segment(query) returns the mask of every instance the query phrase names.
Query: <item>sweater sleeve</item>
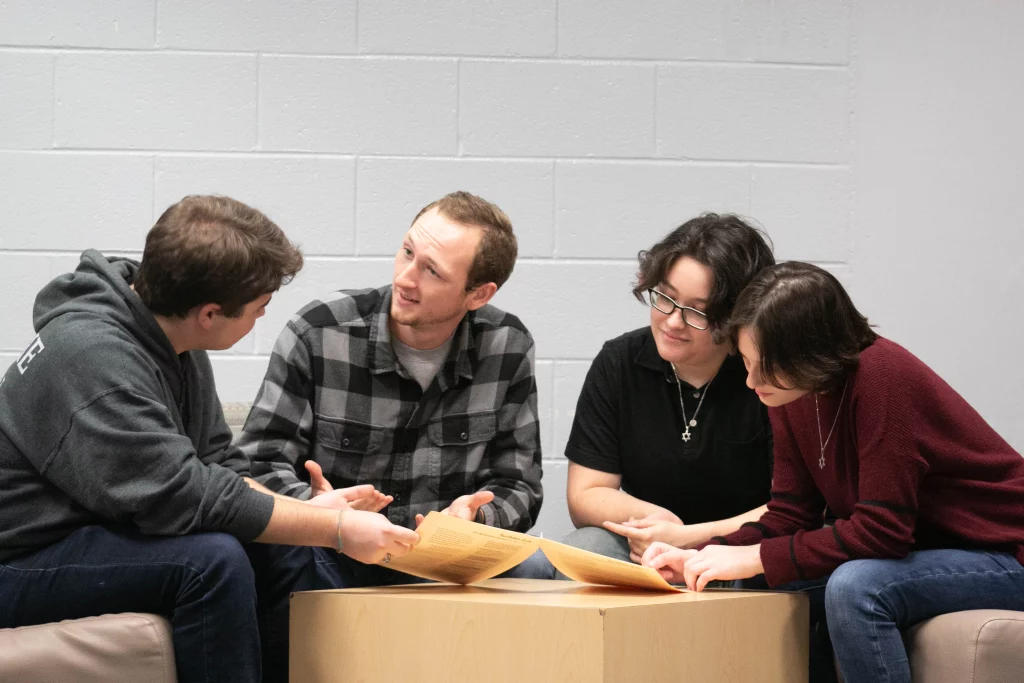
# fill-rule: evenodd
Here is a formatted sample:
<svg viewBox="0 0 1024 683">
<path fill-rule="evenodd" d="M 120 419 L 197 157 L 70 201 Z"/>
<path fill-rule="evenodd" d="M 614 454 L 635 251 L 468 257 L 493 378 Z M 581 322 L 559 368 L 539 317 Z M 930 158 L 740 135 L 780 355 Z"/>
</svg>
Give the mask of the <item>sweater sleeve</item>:
<svg viewBox="0 0 1024 683">
<path fill-rule="evenodd" d="M 912 547 L 918 511 L 918 492 L 930 466 L 917 447 L 914 435 L 914 406 L 920 405 L 921 396 L 914 396 L 914 383 L 907 378 L 896 382 L 886 381 L 883 374 L 876 383 L 866 372 L 864 399 L 852 398 L 853 426 L 857 436 L 858 486 L 856 503 L 848 519 L 838 519 L 834 526 L 811 531 L 797 531 L 793 536 L 766 540 L 761 545 L 761 557 L 769 585 L 775 586 L 799 579 L 813 579 L 826 576 L 848 560 L 862 558 L 904 558 Z"/>
<path fill-rule="evenodd" d="M 820 528 L 823 522 L 825 502 L 807 470 L 804 462 L 798 451 L 785 414 L 780 410 L 770 411 L 774 449 L 772 490 L 766 513 L 756 522 L 747 522 L 736 531 L 724 537 L 716 537 L 710 542 L 726 545 L 754 545 L 762 542 L 762 560 L 764 556 L 764 540 L 787 536 L 807 530 Z"/>
</svg>

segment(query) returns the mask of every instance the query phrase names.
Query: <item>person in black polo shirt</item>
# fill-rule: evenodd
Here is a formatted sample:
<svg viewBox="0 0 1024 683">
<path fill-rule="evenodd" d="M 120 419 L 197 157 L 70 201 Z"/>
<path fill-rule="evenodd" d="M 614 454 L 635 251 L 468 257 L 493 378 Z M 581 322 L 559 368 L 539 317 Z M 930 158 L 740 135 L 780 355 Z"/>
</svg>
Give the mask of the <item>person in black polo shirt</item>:
<svg viewBox="0 0 1024 683">
<path fill-rule="evenodd" d="M 684 223 L 647 251 L 640 252 L 638 280 L 632 292 L 642 302 L 651 302 L 651 324 L 606 342 L 590 368 L 580 395 L 566 453 L 570 462 L 567 491 L 570 516 L 577 529 L 564 540 L 568 544 L 616 558 L 638 562 L 647 546 L 656 540 L 686 549 L 734 531 L 747 522 L 756 522 L 768 502 L 772 476 L 772 435 L 765 407 L 745 384 L 746 372 L 723 327 L 741 290 L 763 268 L 774 264 L 773 252 L 761 233 L 736 216 L 707 213 Z"/>
</svg>

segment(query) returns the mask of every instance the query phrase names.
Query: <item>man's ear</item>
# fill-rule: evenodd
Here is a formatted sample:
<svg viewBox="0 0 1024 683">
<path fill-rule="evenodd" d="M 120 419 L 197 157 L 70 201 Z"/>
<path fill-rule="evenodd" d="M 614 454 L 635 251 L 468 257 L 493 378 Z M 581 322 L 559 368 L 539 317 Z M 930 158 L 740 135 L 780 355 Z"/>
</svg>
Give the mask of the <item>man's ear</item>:
<svg viewBox="0 0 1024 683">
<path fill-rule="evenodd" d="M 498 287 L 494 282 L 489 282 L 480 285 L 469 292 L 467 301 L 468 309 L 472 311 L 480 308 L 487 304 L 497 291 Z"/>
<path fill-rule="evenodd" d="M 197 307 L 196 312 L 197 322 L 201 329 L 205 330 L 209 330 L 213 325 L 214 318 L 222 313 L 222 309 L 219 304 L 210 303 Z"/>
</svg>

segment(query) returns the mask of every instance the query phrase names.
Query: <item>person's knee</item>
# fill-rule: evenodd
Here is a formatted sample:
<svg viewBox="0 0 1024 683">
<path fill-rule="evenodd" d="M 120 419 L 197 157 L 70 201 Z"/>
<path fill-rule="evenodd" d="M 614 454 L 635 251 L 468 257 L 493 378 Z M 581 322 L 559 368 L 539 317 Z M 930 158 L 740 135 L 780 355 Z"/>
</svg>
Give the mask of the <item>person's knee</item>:
<svg viewBox="0 0 1024 683">
<path fill-rule="evenodd" d="M 872 596 L 877 590 L 872 579 L 873 560 L 852 560 L 839 566 L 828 579 L 825 590 L 824 600 L 826 613 L 830 615 L 837 614 L 842 611 L 861 610 L 868 606 Z"/>
<path fill-rule="evenodd" d="M 624 544 L 619 536 L 603 528 L 590 526 L 586 526 L 577 529 L 567 535 L 563 542 L 570 546 L 607 556 L 621 555 L 621 548 Z"/>
<path fill-rule="evenodd" d="M 246 587 L 254 585 L 254 572 L 245 548 L 237 538 L 229 534 L 221 533 L 202 533 L 187 537 L 187 562 L 207 581 L 214 579 L 218 583 L 226 582 Z"/>
</svg>

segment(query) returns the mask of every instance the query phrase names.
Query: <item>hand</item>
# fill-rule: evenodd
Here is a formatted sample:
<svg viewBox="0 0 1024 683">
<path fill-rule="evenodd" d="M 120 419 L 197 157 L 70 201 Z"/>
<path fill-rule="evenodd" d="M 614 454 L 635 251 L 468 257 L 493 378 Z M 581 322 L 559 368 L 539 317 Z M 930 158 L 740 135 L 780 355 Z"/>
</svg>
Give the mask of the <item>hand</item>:
<svg viewBox="0 0 1024 683">
<path fill-rule="evenodd" d="M 632 520 L 619 524 L 605 522 L 604 528 L 628 538 L 632 561 L 639 563 L 643 554 L 650 543 L 658 541 L 683 549 L 692 548 L 709 541 L 714 532 L 709 524 L 699 524 L 687 525 L 657 520 L 649 516 L 639 520 Z"/>
<path fill-rule="evenodd" d="M 313 461 L 306 461 L 305 468 L 310 473 L 311 497 L 307 502 L 313 506 L 337 509 L 344 509 L 349 508 L 372 512 L 378 512 L 393 501 L 393 497 L 382 493 L 369 484 L 334 490 L 330 483 L 323 475 L 321 466 Z"/>
<path fill-rule="evenodd" d="M 644 565 L 654 567 L 668 580 L 663 570 L 668 568 L 677 580 L 680 575 L 690 590 L 702 591 L 710 580 L 731 580 L 748 578 L 763 572 L 758 545 L 750 546 L 732 546 L 710 545 L 699 551 L 687 550 L 666 551 L 660 548 L 664 544 L 653 544 L 644 555 Z M 692 553 L 685 557 L 674 553 Z"/>
<path fill-rule="evenodd" d="M 678 547 L 682 545 L 676 542 L 677 535 L 687 527 L 670 522 L 645 518 L 641 520 L 630 520 L 621 524 L 609 521 L 603 523 L 604 528 L 627 539 L 630 550 L 630 559 L 639 564 L 643 554 L 652 542 L 661 542 Z"/>
<path fill-rule="evenodd" d="M 343 544 L 343 553 L 356 560 L 368 564 L 376 564 L 388 554 L 392 557 L 399 557 L 408 553 L 421 540 L 416 532 L 393 524 L 380 514 L 356 510 L 340 511 L 340 533 Z"/>
<path fill-rule="evenodd" d="M 476 515 L 479 508 L 483 505 L 494 501 L 494 494 L 490 491 L 479 491 L 473 494 L 464 495 L 457 498 L 445 509 L 441 511 L 441 514 L 449 515 L 470 521 L 475 521 Z M 422 523 L 424 516 L 421 514 L 416 514 L 416 521 L 417 526 Z"/>
<path fill-rule="evenodd" d="M 687 559 L 696 555 L 698 551 L 681 549 L 662 542 L 652 542 L 641 558 L 641 564 L 656 569 L 661 576 L 669 583 L 682 583 L 684 579 L 683 568 Z"/>
<path fill-rule="evenodd" d="M 306 501 L 310 505 L 335 509 L 348 509 L 372 512 L 378 512 L 393 501 L 393 497 L 384 495 L 369 484 L 337 489 L 321 494 Z"/>
</svg>

